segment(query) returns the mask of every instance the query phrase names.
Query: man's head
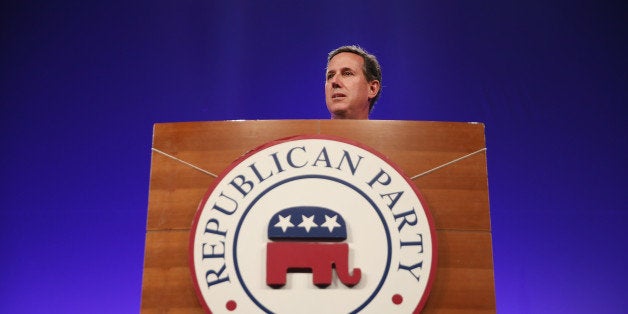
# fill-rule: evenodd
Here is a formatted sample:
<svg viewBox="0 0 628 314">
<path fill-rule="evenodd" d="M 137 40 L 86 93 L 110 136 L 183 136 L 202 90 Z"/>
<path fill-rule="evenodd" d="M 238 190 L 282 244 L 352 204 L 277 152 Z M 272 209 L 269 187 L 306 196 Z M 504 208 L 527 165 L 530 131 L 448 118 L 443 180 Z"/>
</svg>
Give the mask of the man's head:
<svg viewBox="0 0 628 314">
<path fill-rule="evenodd" d="M 381 70 L 376 57 L 370 54 L 358 46 L 344 46 L 330 52 L 328 56 L 326 74 L 325 91 L 325 95 L 327 107 L 333 119 L 368 119 L 368 115 L 372 109 L 381 92 Z"/>
</svg>

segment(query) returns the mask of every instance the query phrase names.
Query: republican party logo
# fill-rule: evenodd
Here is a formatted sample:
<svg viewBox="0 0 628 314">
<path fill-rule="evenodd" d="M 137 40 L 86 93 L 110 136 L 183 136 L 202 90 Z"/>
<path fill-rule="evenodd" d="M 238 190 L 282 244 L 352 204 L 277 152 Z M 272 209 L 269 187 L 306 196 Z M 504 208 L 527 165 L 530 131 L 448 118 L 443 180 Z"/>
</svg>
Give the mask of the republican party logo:
<svg viewBox="0 0 628 314">
<path fill-rule="evenodd" d="M 434 277 L 436 264 L 436 240 L 432 219 L 414 185 L 392 162 L 378 152 L 361 144 L 330 136 L 301 136 L 268 143 L 248 153 L 233 163 L 211 186 L 199 208 L 192 227 L 190 239 L 190 267 L 198 297 L 207 313 L 418 313 L 426 303 Z"/>
</svg>

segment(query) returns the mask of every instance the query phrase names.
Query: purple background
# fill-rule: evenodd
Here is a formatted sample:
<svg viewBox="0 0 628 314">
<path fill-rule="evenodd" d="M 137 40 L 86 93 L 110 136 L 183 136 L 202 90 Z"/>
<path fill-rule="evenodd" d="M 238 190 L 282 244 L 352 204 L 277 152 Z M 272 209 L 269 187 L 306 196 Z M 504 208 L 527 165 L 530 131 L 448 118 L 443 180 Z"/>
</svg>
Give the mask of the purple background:
<svg viewBox="0 0 628 314">
<path fill-rule="evenodd" d="M 342 1 L 48 1 L 4 0 L 0 8 L 0 148 L 0 244 L 2 248 L 0 287 L 0 313 L 135 313 L 139 311 L 153 122 L 243 119 L 328 119 L 323 96 L 325 53 L 341 45 L 358 43 L 379 57 L 383 67 L 383 92 L 372 119 L 478 121 L 486 124 L 497 308 L 500 313 L 623 313 L 628 306 L 627 267 L 628 220 L 626 167 L 628 84 L 628 9 L 625 1 Z"/>
</svg>

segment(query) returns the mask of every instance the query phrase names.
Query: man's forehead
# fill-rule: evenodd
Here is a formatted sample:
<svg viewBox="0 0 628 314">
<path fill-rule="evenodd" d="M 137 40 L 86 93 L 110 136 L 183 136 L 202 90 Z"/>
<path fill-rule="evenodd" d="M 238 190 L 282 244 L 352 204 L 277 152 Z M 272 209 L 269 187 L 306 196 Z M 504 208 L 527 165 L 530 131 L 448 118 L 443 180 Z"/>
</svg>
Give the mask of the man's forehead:
<svg viewBox="0 0 628 314">
<path fill-rule="evenodd" d="M 330 59 L 327 65 L 327 71 L 331 71 L 341 69 L 352 69 L 356 70 L 362 67 L 364 60 L 360 55 L 350 52 L 341 52 Z"/>
</svg>

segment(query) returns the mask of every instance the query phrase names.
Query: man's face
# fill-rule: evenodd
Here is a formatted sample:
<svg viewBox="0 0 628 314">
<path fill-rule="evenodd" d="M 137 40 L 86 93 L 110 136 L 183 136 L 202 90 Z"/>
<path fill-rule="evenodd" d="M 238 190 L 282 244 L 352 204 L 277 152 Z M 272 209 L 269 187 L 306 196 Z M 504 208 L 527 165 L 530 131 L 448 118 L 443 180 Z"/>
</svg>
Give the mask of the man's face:
<svg viewBox="0 0 628 314">
<path fill-rule="evenodd" d="M 327 66 L 325 90 L 326 105 L 333 119 L 368 119 L 369 109 L 369 99 L 376 96 L 380 86 L 378 81 L 368 82 L 363 71 L 363 65 L 364 61 L 362 57 L 356 54 L 349 52 L 343 52 L 334 56 L 329 62 Z"/>
</svg>

